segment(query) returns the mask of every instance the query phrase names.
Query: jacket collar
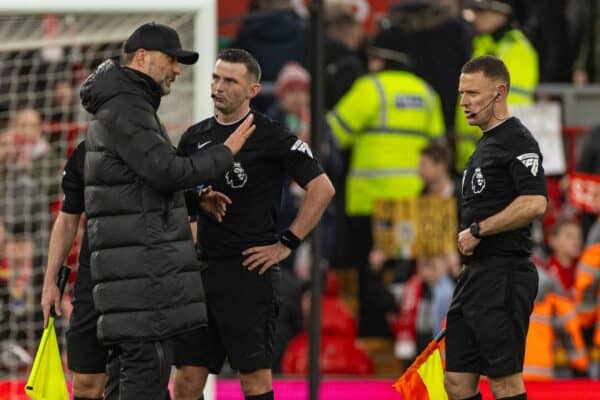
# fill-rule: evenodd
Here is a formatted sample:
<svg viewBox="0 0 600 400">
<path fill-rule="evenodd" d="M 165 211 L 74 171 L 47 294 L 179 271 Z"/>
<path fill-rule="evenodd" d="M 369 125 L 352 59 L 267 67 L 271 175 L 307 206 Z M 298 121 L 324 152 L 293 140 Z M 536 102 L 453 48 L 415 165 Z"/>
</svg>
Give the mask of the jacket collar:
<svg viewBox="0 0 600 400">
<path fill-rule="evenodd" d="M 125 74 L 135 83 L 140 86 L 143 91 L 155 110 L 156 111 L 160 104 L 162 95 L 160 86 L 154 80 L 154 79 L 144 73 L 134 69 L 127 67 L 123 67 Z"/>
</svg>

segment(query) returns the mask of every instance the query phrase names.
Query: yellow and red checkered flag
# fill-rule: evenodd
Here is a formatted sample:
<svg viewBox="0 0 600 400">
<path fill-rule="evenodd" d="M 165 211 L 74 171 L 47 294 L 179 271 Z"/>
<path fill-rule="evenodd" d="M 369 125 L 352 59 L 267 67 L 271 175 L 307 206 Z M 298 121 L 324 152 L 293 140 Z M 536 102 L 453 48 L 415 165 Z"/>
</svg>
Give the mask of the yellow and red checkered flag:
<svg viewBox="0 0 600 400">
<path fill-rule="evenodd" d="M 404 373 L 395 383 L 393 387 L 402 394 L 402 399 L 419 400 L 447 400 L 448 397 L 444 387 L 444 372 L 440 354 L 439 345 L 445 334 L 445 330 L 443 330 L 437 336 L 416 359 Z"/>
</svg>

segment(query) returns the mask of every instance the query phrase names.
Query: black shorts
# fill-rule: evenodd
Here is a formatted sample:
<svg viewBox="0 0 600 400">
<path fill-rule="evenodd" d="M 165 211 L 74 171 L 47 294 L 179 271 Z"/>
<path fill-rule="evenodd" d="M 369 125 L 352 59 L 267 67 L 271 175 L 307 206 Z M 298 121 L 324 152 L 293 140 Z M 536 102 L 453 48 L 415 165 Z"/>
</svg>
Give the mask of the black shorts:
<svg viewBox="0 0 600 400">
<path fill-rule="evenodd" d="M 453 300 L 447 315 L 446 346 L 446 370 L 453 372 L 466 372 L 482 374 L 491 377 L 500 377 L 522 372 L 525 344 L 530 317 L 538 288 L 538 276 L 536 268 L 529 260 L 521 258 L 486 258 L 472 262 L 464 268 L 454 292 Z"/>
<path fill-rule="evenodd" d="M 258 268 L 249 272 L 241 263 L 242 258 L 207 261 L 207 268 L 201 273 L 207 302 L 208 318 L 208 327 L 182 334 L 174 339 L 174 357 L 176 366 L 192 365 L 205 367 L 215 374 L 219 374 L 226 356 L 232 368 L 245 372 L 272 368 L 275 327 L 280 304 L 280 290 L 281 272 L 279 266 L 270 267 L 264 275 L 258 275 Z"/>
<path fill-rule="evenodd" d="M 106 367 L 108 355 L 108 351 L 97 338 L 97 323 L 98 315 L 94 307 L 92 296 L 92 289 L 91 274 L 89 266 L 80 266 L 74 287 L 73 300 L 73 308 L 68 329 L 66 333 L 68 366 L 72 371 L 82 374 L 93 374 L 106 372 Z"/>
</svg>

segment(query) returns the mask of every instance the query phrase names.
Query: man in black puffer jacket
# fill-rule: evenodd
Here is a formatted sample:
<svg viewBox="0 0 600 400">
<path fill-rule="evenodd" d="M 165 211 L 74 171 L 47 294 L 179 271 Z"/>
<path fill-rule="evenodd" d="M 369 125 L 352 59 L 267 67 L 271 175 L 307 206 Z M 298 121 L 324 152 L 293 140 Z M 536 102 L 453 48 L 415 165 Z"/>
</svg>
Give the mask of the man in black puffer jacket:
<svg viewBox="0 0 600 400">
<path fill-rule="evenodd" d="M 156 114 L 162 97 L 169 93 L 171 84 L 180 72 L 179 64 L 194 64 L 199 57 L 196 52 L 182 50 L 177 32 L 164 25 L 151 23 L 140 26 L 123 45 L 122 66 L 112 60 L 105 61 L 85 82 L 81 91 L 82 104 L 94 117 L 88 129 L 86 141 L 85 178 L 85 207 L 87 215 L 94 303 L 99 315 L 97 333 L 121 364 L 120 399 L 164 399 L 172 360 L 171 336 L 206 325 L 206 310 L 200 271 L 189 226 L 182 190 L 222 176 L 232 166 L 232 156 L 238 152 L 254 129 L 251 117 L 221 145 L 188 157 L 178 156 Z"/>
</svg>

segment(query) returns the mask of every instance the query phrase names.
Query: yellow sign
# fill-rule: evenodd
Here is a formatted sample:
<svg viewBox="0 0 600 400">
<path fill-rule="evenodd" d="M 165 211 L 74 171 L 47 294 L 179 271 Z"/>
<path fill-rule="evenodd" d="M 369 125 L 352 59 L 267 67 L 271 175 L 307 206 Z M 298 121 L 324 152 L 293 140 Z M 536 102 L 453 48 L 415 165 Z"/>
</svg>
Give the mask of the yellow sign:
<svg viewBox="0 0 600 400">
<path fill-rule="evenodd" d="M 384 251 L 388 256 L 398 258 L 413 258 L 417 256 L 434 256 L 456 251 L 457 233 L 457 218 L 456 199 L 430 196 L 424 196 L 416 199 L 385 200 L 375 201 L 373 217 L 373 231 L 375 247 Z"/>
</svg>

